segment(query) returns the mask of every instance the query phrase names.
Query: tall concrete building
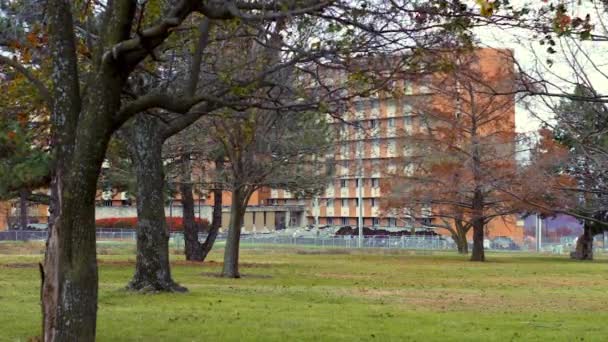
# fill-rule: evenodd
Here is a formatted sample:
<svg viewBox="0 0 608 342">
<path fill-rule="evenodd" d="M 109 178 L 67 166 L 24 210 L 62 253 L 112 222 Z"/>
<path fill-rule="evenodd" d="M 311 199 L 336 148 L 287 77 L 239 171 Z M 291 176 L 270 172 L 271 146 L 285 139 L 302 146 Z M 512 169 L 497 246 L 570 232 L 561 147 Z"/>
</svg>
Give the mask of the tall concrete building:
<svg viewBox="0 0 608 342">
<path fill-rule="evenodd" d="M 350 102 L 341 119 L 334 122 L 337 134 L 337 139 L 333 156 L 335 163 L 335 177 L 328 185 L 324 193 L 317 198 L 305 201 L 293 198 L 289 192 L 281 190 L 270 190 L 266 203 L 277 205 L 305 205 L 305 214 L 308 223 L 316 223 L 320 225 L 351 226 L 356 227 L 361 218 L 364 226 L 371 227 L 409 227 L 412 222 L 402 217 L 391 217 L 383 213 L 381 203 L 384 193 L 390 189 L 391 174 L 411 172 L 412 165 L 406 161 L 416 152 L 408 137 L 420 133 L 424 113 L 420 113 L 420 103 L 436 101 L 432 89 L 441 86 L 436 75 L 430 74 L 416 78 L 396 76 L 389 81 L 394 91 L 379 93 L 376 97 L 360 98 Z M 501 73 L 501 82 L 514 80 L 514 66 L 512 52 L 508 50 L 488 49 L 478 49 L 473 54 L 475 67 L 482 73 L 493 73 L 494 79 L 497 73 Z M 511 131 L 515 132 L 515 111 L 514 102 L 502 109 L 500 114 Z M 513 235 L 517 230 L 515 222 L 507 223 L 503 222 L 489 225 L 495 227 L 494 235 Z"/>
</svg>

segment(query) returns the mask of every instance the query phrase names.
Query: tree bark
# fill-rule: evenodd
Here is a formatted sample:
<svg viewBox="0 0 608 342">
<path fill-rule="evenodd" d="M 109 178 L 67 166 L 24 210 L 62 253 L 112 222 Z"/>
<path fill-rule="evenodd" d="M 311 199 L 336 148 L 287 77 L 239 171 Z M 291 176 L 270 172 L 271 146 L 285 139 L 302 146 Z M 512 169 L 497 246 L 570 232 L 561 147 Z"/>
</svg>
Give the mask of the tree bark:
<svg viewBox="0 0 608 342">
<path fill-rule="evenodd" d="M 185 244 L 185 254 L 186 260 L 195 261 L 202 261 L 202 245 L 198 239 L 199 227 L 195 221 L 194 206 L 193 187 L 191 181 L 191 168 L 190 155 L 186 154 L 182 156 L 182 173 L 180 189 L 183 214 L 183 220 Z"/>
<path fill-rule="evenodd" d="M 98 286 L 98 273 L 96 255 L 95 212 L 95 199 L 97 183 L 108 142 L 112 132 L 111 124 L 102 114 L 104 105 L 117 106 L 117 103 L 104 103 L 112 94 L 102 94 L 92 94 L 90 98 L 98 100 L 104 104 L 90 103 L 82 114 L 83 118 L 74 139 L 78 144 L 57 148 L 58 155 L 67 150 L 73 151 L 69 160 L 64 156 L 59 156 L 53 177 L 51 206 L 53 217 L 49 232 L 43 272 L 44 276 L 42 295 L 44 341 L 95 341 Z"/>
<path fill-rule="evenodd" d="M 202 246 L 202 250 L 201 261 L 205 260 L 212 248 L 217 237 L 220 228 L 222 223 L 222 189 L 213 189 L 214 199 L 214 204 L 212 218 L 212 222 L 207 236 L 205 241 Z"/>
<path fill-rule="evenodd" d="M 175 283 L 171 276 L 169 260 L 169 231 L 166 224 L 163 193 L 164 185 L 164 175 L 162 159 L 162 148 L 163 140 L 157 119 L 143 114 L 138 114 L 130 129 L 129 151 L 132 159 L 137 178 L 137 194 L 136 198 L 138 219 L 137 230 L 137 252 L 135 273 L 127 288 L 133 290 L 157 292 L 158 291 L 186 291 L 186 289 Z"/>
<path fill-rule="evenodd" d="M 570 254 L 571 259 L 580 260 L 593 260 L 593 234 L 591 233 L 591 229 L 585 222 L 584 227 L 584 231 L 582 235 L 578 238 L 575 251 Z"/>
<path fill-rule="evenodd" d="M 456 241 L 457 249 L 459 254 L 468 254 L 468 242 L 466 237 L 466 233 L 459 233 L 455 235 L 453 235 L 453 239 Z"/>
<path fill-rule="evenodd" d="M 239 251 L 241 230 L 246 209 L 247 197 L 245 190 L 240 187 L 235 187 L 232 193 L 232 199 L 229 228 L 224 253 L 224 262 L 222 276 L 229 278 L 240 278 L 239 268 Z"/>
<path fill-rule="evenodd" d="M 484 201 L 483 196 L 480 190 L 476 190 L 474 194 L 472 206 L 473 208 L 472 214 L 473 216 L 472 220 L 473 236 L 473 249 L 470 261 L 477 261 L 481 262 L 485 261 L 484 240 L 484 231 L 483 202 Z"/>
</svg>

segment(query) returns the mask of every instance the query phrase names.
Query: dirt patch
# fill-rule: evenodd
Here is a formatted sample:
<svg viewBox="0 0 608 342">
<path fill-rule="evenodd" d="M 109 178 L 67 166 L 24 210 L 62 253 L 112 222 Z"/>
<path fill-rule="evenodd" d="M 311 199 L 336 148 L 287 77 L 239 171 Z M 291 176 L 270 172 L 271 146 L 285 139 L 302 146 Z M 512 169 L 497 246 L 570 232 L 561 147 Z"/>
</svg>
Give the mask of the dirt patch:
<svg viewBox="0 0 608 342">
<path fill-rule="evenodd" d="M 0 267 L 7 268 L 17 268 L 15 269 L 22 268 L 34 268 L 38 267 L 38 263 L 9 263 L 5 264 L 0 264 Z"/>
<path fill-rule="evenodd" d="M 568 309 L 574 306 L 581 309 L 595 311 L 600 310 L 604 307 L 602 302 L 587 298 L 565 297 L 557 299 L 554 295 L 544 296 L 539 293 L 526 296 L 519 296 L 496 293 L 460 291 L 450 292 L 446 291 L 401 289 L 378 289 L 360 288 L 350 291 L 350 295 L 359 298 L 364 298 L 383 303 L 389 303 L 435 311 L 477 311 L 482 310 L 490 312 L 515 311 L 524 311 L 528 310 L 557 312 Z"/>
<path fill-rule="evenodd" d="M 189 266 L 212 267 L 222 267 L 224 262 L 210 261 L 206 261 L 202 263 L 198 261 L 177 260 L 170 262 L 171 266 Z M 135 265 L 136 260 L 107 260 L 101 259 L 98 261 L 99 265 L 122 266 L 131 266 Z M 271 268 L 277 266 L 277 264 L 267 263 L 240 263 L 238 267 L 245 268 Z"/>
<path fill-rule="evenodd" d="M 262 279 L 269 279 L 273 277 L 269 275 L 257 274 L 252 274 L 244 273 L 246 274 L 241 273 L 240 276 L 241 278 Z M 204 272 L 200 274 L 205 277 L 222 278 L 223 278 L 221 273 L 211 272 Z"/>
</svg>

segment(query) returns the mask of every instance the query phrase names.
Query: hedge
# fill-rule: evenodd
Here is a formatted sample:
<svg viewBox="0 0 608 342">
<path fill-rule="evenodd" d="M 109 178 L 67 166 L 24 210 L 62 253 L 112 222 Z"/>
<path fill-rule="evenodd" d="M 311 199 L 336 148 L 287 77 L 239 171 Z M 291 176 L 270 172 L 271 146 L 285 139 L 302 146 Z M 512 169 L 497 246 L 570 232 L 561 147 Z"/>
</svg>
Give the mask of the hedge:
<svg viewBox="0 0 608 342">
<path fill-rule="evenodd" d="M 97 219 L 95 222 L 96 228 L 137 228 L 137 217 L 121 217 L 119 218 L 114 217 L 110 218 Z M 167 216 L 166 221 L 167 226 L 173 231 L 178 231 L 183 230 L 183 219 L 180 217 L 176 217 L 168 218 Z M 208 230 L 209 225 L 208 220 L 199 218 L 195 218 L 195 223 L 200 225 L 202 231 Z"/>
</svg>

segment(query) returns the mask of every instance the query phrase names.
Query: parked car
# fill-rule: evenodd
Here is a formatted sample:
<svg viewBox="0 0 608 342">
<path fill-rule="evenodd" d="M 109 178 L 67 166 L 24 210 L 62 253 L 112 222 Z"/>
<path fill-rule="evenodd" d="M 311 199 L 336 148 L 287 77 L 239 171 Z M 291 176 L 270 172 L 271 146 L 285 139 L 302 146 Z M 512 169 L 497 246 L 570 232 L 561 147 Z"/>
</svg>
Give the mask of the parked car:
<svg viewBox="0 0 608 342">
<path fill-rule="evenodd" d="M 491 240 L 491 246 L 489 246 L 493 249 L 504 250 L 519 250 L 520 246 L 515 243 L 510 237 L 503 236 L 499 236 Z"/>
</svg>

